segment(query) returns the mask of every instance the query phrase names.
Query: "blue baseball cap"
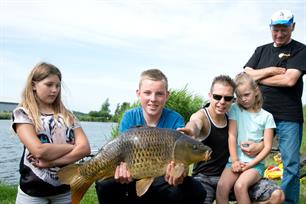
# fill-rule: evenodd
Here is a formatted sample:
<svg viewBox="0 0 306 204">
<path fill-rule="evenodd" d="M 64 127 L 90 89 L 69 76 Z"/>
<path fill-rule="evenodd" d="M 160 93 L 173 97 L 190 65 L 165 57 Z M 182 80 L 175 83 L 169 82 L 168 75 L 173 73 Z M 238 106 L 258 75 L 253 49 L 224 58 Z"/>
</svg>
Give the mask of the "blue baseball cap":
<svg viewBox="0 0 306 204">
<path fill-rule="evenodd" d="M 271 19 L 271 23 L 270 26 L 278 25 L 282 25 L 289 26 L 294 22 L 294 16 L 291 11 L 287 10 L 280 10 L 276 12 L 272 15 Z"/>
</svg>

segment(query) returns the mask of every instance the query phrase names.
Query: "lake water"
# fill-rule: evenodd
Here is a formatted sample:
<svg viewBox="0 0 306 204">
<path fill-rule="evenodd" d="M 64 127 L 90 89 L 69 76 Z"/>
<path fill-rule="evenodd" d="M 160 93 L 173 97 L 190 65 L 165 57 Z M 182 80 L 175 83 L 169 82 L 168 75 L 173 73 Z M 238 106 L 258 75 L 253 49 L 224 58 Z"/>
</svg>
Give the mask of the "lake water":
<svg viewBox="0 0 306 204">
<path fill-rule="evenodd" d="M 20 142 L 18 137 L 11 132 L 10 127 L 10 120 L 0 120 L 0 181 L 9 184 L 18 184 L 19 180 L 19 164 L 20 160 L 23 150 L 23 146 Z M 87 122 L 80 122 L 89 140 L 92 151 L 96 151 L 111 138 L 112 127 L 116 128 L 116 123 Z"/>
</svg>

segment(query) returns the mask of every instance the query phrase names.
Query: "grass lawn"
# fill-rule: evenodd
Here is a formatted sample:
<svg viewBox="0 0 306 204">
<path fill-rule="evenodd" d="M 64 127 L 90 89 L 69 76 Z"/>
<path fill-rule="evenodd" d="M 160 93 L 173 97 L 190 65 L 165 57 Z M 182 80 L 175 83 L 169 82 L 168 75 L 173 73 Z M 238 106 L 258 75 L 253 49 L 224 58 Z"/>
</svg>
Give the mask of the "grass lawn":
<svg viewBox="0 0 306 204">
<path fill-rule="evenodd" d="M 15 204 L 15 202 L 17 191 L 17 186 L 13 185 L 8 185 L 1 183 L 0 184 L 0 203 L 3 204 Z M 98 202 L 94 185 L 92 185 L 83 198 L 81 204 L 94 204 L 98 203 Z"/>
<path fill-rule="evenodd" d="M 1 204 L 14 204 L 15 202 L 16 195 L 17 191 L 17 186 L 9 186 L 2 183 L 0 183 L 0 200 Z"/>
<path fill-rule="evenodd" d="M 81 204 L 93 204 L 98 203 L 98 200 L 95 189 L 95 184 L 93 184 L 86 193 L 81 202 Z"/>
</svg>

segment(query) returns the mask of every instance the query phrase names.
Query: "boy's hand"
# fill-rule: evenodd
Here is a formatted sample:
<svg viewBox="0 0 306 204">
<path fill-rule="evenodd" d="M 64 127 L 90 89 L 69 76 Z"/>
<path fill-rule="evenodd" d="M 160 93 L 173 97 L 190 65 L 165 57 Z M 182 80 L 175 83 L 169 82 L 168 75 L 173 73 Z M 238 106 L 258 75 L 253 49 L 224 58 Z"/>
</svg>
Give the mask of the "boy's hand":
<svg viewBox="0 0 306 204">
<path fill-rule="evenodd" d="M 171 161 L 168 165 L 166 170 L 165 179 L 170 185 L 176 186 L 183 183 L 184 177 L 186 177 L 187 173 L 186 171 L 183 171 L 181 175 L 178 177 L 173 176 L 174 174 L 175 169 L 175 165 L 173 161 Z"/>
<path fill-rule="evenodd" d="M 177 128 L 176 130 L 181 132 L 189 136 L 194 137 L 194 134 L 192 130 L 188 128 L 184 127 L 185 128 Z"/>
<path fill-rule="evenodd" d="M 131 175 L 127 168 L 127 166 L 125 162 L 121 162 L 119 166 L 117 166 L 115 172 L 114 179 L 122 184 L 126 184 L 131 182 L 133 180 Z"/>
</svg>

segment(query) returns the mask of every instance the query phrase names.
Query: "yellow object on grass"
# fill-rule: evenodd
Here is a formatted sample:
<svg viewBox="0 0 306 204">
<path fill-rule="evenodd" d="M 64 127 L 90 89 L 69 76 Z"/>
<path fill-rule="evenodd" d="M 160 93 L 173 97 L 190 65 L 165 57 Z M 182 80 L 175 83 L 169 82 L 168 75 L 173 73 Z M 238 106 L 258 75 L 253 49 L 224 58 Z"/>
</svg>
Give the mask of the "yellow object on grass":
<svg viewBox="0 0 306 204">
<path fill-rule="evenodd" d="M 270 179 L 280 179 L 282 178 L 283 170 L 282 165 L 281 164 L 281 168 L 278 166 L 270 166 L 266 169 L 264 173 L 264 177 Z"/>
<path fill-rule="evenodd" d="M 280 153 L 276 154 L 273 158 L 276 163 L 278 163 L 278 166 L 274 166 L 272 165 L 267 167 L 267 168 L 264 173 L 264 177 L 270 179 L 281 179 L 283 174 L 283 164 L 282 162 Z"/>
</svg>

